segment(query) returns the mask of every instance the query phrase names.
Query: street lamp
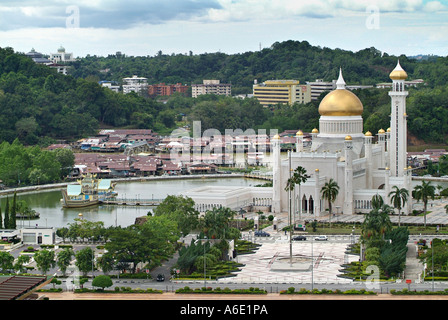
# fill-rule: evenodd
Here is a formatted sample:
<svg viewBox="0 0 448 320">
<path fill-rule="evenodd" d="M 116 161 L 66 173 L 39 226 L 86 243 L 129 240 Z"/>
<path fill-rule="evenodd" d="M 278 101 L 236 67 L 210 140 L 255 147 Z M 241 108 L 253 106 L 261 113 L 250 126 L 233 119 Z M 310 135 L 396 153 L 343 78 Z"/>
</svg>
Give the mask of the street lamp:
<svg viewBox="0 0 448 320">
<path fill-rule="evenodd" d="M 206 264 L 205 247 L 205 242 L 203 245 L 204 251 L 203 255 L 204 265 L 204 287 L 206 287 Z M 198 238 L 197 240 L 208 240 L 208 238 L 206 237 L 202 238 Z"/>
</svg>

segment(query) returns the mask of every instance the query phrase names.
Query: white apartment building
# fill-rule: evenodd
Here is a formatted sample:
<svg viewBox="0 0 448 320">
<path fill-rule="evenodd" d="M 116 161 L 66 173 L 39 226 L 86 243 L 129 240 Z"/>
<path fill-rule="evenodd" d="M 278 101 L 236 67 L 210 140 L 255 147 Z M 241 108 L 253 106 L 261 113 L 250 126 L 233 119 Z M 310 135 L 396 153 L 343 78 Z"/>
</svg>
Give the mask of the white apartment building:
<svg viewBox="0 0 448 320">
<path fill-rule="evenodd" d="M 133 77 L 123 78 L 123 93 L 126 94 L 131 92 L 142 93 L 146 93 L 148 89 L 148 85 L 147 78 L 141 77 L 139 77 L 135 75 L 131 76 Z"/>
<path fill-rule="evenodd" d="M 324 92 L 333 91 L 336 87 L 336 81 L 334 80 L 331 82 L 326 82 L 321 79 L 316 79 L 316 81 L 312 82 L 307 82 L 307 84 L 309 84 L 311 88 L 311 100 L 316 101 L 314 100 L 318 100 L 319 96 Z"/>
<path fill-rule="evenodd" d="M 224 84 L 220 83 L 220 80 L 203 80 L 203 84 L 192 84 L 192 97 L 196 98 L 198 96 L 204 94 L 210 94 L 223 95 L 230 96 L 231 94 L 231 84 Z"/>
</svg>

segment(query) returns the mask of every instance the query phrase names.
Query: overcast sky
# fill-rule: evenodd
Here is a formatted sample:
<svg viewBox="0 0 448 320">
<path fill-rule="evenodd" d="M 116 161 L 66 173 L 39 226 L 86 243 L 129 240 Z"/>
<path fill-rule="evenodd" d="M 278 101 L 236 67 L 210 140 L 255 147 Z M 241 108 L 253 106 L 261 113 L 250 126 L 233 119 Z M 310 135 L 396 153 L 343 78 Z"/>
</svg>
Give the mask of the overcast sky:
<svg viewBox="0 0 448 320">
<path fill-rule="evenodd" d="M 106 56 L 120 50 L 124 54 L 139 56 L 154 55 L 160 50 L 165 53 L 199 53 L 210 52 L 239 53 L 269 47 L 276 41 L 295 40 L 308 41 L 311 45 L 355 51 L 373 47 L 389 54 L 398 55 L 402 54 L 411 55 L 423 54 L 448 55 L 448 0 L 363 0 L 200 0 L 51 0 L 47 1 L 27 0 L 20 1 L 0 0 L 0 47 L 10 47 L 19 52 L 28 52 L 32 48 L 46 54 L 54 53 L 61 45 L 78 57 L 83 57 L 89 54 Z"/>
</svg>

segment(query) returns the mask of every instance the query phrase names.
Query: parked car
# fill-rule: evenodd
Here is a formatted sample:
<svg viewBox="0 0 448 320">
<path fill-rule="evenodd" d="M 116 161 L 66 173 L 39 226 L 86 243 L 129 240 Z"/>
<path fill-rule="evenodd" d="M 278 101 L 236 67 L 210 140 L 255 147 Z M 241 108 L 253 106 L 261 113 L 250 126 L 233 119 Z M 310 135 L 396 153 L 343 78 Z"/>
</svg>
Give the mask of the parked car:
<svg viewBox="0 0 448 320">
<path fill-rule="evenodd" d="M 158 274 L 156 278 L 157 281 L 161 282 L 165 280 L 165 276 L 162 274 Z"/>
<path fill-rule="evenodd" d="M 319 241 L 327 241 L 328 239 L 328 237 L 324 235 L 320 235 L 322 236 L 318 236 L 314 238 L 314 240 Z"/>
<path fill-rule="evenodd" d="M 307 240 L 306 239 L 306 237 L 301 235 L 300 235 L 293 237 L 292 240 L 297 241 Z"/>
<path fill-rule="evenodd" d="M 268 237 L 271 235 L 267 232 L 263 231 L 255 231 L 255 236 L 264 237 Z"/>
</svg>

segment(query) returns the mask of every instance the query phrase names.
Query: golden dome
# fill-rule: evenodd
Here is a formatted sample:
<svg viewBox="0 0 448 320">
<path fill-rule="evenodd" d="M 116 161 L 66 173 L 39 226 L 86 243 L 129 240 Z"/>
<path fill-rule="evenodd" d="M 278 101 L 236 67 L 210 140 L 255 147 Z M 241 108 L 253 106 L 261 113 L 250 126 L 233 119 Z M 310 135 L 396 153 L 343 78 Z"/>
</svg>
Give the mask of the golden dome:
<svg viewBox="0 0 448 320">
<path fill-rule="evenodd" d="M 345 88 L 345 82 L 342 75 L 342 70 L 340 69 L 339 73 L 339 77 L 336 83 L 336 89 L 327 94 L 321 102 L 318 110 L 321 116 L 357 116 L 362 115 L 363 110 L 363 106 L 361 102 L 357 96 L 350 91 Z"/>
<path fill-rule="evenodd" d="M 352 139 L 353 138 L 349 135 L 348 134 L 345 138 L 346 141 L 351 141 Z"/>
<path fill-rule="evenodd" d="M 357 96 L 350 91 L 345 89 L 336 89 L 331 92 L 324 97 L 319 106 L 318 112 L 322 116 L 355 116 L 362 115 L 363 111 L 363 107 L 362 103 Z"/>
<path fill-rule="evenodd" d="M 304 133 L 300 130 L 298 131 L 297 131 L 296 135 L 298 136 L 302 136 L 303 134 Z"/>
<path fill-rule="evenodd" d="M 372 136 L 372 133 L 369 131 L 368 130 L 365 134 L 365 136 Z"/>
<path fill-rule="evenodd" d="M 315 127 L 312 131 L 312 133 L 319 133 L 318 129 L 316 128 Z"/>
<path fill-rule="evenodd" d="M 391 132 L 391 128 L 389 128 L 388 127 L 387 132 Z"/>
<path fill-rule="evenodd" d="M 378 134 L 384 134 L 385 132 L 385 130 L 381 128 L 378 132 Z"/>
<path fill-rule="evenodd" d="M 405 80 L 408 76 L 406 72 L 407 71 L 404 71 L 400 65 L 399 60 L 397 64 L 397 65 L 394 70 L 390 73 L 389 77 L 393 80 Z"/>
<path fill-rule="evenodd" d="M 280 136 L 277 134 L 272 138 L 277 140 L 280 139 Z"/>
</svg>

